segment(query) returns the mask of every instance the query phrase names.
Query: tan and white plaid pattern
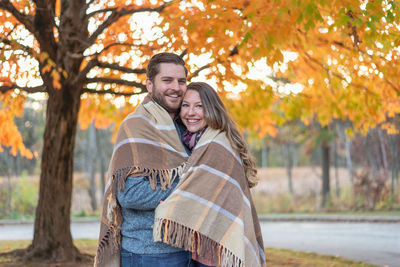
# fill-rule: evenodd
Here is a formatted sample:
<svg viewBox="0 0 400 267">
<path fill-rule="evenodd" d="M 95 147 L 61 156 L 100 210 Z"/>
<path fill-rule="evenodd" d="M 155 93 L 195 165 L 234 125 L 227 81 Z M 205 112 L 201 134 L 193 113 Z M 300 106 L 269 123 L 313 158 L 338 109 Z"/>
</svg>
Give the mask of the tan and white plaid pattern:
<svg viewBox="0 0 400 267">
<path fill-rule="evenodd" d="M 116 198 L 117 194 L 117 190 L 122 190 L 125 185 L 125 181 L 128 176 L 138 177 L 141 176 L 148 176 L 152 189 L 156 189 L 157 183 L 161 184 L 161 190 L 171 185 L 174 179 L 181 176 L 183 170 L 188 156 L 180 140 L 173 122 L 167 111 L 153 101 L 147 96 L 134 112 L 125 118 L 118 131 L 114 148 L 108 171 L 108 180 L 105 192 L 101 222 L 99 242 L 97 253 L 93 266 L 120 266 L 120 257 L 121 227 L 122 219 L 121 210 Z"/>
<path fill-rule="evenodd" d="M 156 208 L 155 222 L 153 234 L 155 241 L 160 241 L 195 252 L 216 266 L 265 266 L 265 258 L 262 237 L 259 222 L 253 203 L 244 170 L 240 159 L 234 151 L 224 133 L 208 128 L 200 139 L 188 161 L 183 175 L 178 185 L 170 196 Z"/>
</svg>

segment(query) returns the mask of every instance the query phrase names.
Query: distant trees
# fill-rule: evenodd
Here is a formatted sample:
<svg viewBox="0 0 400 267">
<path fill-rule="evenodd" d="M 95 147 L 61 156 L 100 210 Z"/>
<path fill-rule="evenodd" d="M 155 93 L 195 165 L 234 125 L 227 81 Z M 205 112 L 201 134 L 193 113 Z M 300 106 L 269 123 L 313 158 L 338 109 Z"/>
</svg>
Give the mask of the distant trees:
<svg viewBox="0 0 400 267">
<path fill-rule="evenodd" d="M 258 165 L 262 168 L 263 156 L 262 150 L 268 147 L 268 167 L 285 166 L 287 170 L 288 186 L 287 191 L 291 193 L 296 191 L 292 184 L 292 177 L 290 169 L 294 161 L 296 166 L 308 166 L 319 165 L 321 171 L 320 175 L 321 181 L 321 207 L 325 206 L 331 193 L 331 189 L 334 187 L 338 196 L 340 186 L 337 168 L 348 168 L 350 183 L 357 186 L 361 174 L 372 183 L 383 183 L 387 186 L 391 185 L 391 192 L 393 196 L 395 187 L 399 185 L 399 174 L 400 162 L 399 158 L 400 144 L 400 135 L 389 134 L 381 129 L 370 129 L 367 135 L 357 134 L 348 135 L 345 130 L 350 126 L 348 122 L 333 121 L 333 123 L 323 128 L 316 123 L 305 125 L 299 122 L 287 124 L 280 127 L 276 137 L 267 137 L 254 142 L 253 147 L 254 154 L 257 158 Z"/>
</svg>

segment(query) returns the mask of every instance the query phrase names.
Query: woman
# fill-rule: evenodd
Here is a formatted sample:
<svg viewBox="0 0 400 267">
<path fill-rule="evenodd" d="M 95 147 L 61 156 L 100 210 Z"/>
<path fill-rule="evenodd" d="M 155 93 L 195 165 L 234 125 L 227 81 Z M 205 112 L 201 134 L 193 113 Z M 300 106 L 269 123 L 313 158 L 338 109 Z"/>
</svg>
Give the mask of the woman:
<svg viewBox="0 0 400 267">
<path fill-rule="evenodd" d="M 261 232 L 256 212 L 251 197 L 249 188 L 256 184 L 256 172 L 255 165 L 249 154 L 247 145 L 214 89 L 206 83 L 197 82 L 189 84 L 181 108 L 180 116 L 187 129 L 182 137 L 184 142 L 192 152 L 180 181 L 178 185 L 167 199 L 159 205 L 156 211 L 153 233 L 155 241 L 159 241 L 191 251 L 198 266 L 265 266 L 265 260 Z"/>
</svg>

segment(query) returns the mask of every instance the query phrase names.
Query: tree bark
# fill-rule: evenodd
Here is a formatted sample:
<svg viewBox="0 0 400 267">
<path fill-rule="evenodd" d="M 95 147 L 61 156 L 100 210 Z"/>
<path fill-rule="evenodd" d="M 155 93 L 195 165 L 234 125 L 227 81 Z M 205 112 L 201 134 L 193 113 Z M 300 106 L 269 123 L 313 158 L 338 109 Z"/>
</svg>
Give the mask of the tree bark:
<svg viewBox="0 0 400 267">
<path fill-rule="evenodd" d="M 378 135 L 380 147 L 380 151 L 382 155 L 382 162 L 384 170 L 385 176 L 388 169 L 388 165 L 387 154 L 385 144 L 385 139 L 384 137 L 381 129 L 378 129 Z"/>
<path fill-rule="evenodd" d="M 340 195 L 340 185 L 339 176 L 338 167 L 339 169 L 338 162 L 338 151 L 337 153 L 338 147 L 337 142 L 337 138 L 335 135 L 334 144 L 333 142 L 334 156 L 335 180 L 335 188 L 336 196 L 339 197 Z"/>
<path fill-rule="evenodd" d="M 380 159 L 379 155 L 381 155 L 380 153 L 376 151 L 376 145 L 373 139 L 373 136 L 374 130 L 370 130 L 367 135 L 365 139 L 365 143 L 364 143 L 366 151 L 367 156 L 368 166 L 370 166 L 375 176 L 379 173 L 380 165 L 378 161 Z"/>
<path fill-rule="evenodd" d="M 102 136 L 100 130 L 96 129 L 95 128 L 96 139 L 96 143 L 97 147 L 99 164 L 100 169 L 100 173 L 101 191 L 101 195 L 102 197 L 103 198 L 105 187 L 105 159 L 103 146 L 101 144 L 103 143 L 101 142 Z M 103 202 L 103 199 L 102 198 L 101 200 L 100 204 L 101 203 Z"/>
<path fill-rule="evenodd" d="M 391 195 L 394 196 L 395 192 L 395 186 L 397 179 L 398 181 L 399 173 L 399 139 L 400 135 L 396 134 L 398 135 L 393 135 L 389 136 L 390 147 L 391 153 Z"/>
<path fill-rule="evenodd" d="M 293 159 L 292 151 L 291 146 L 292 148 L 292 141 L 290 141 L 284 145 L 286 154 L 286 161 L 285 159 L 286 165 L 286 170 L 288 182 L 288 189 L 290 194 L 293 195 L 294 193 L 292 178 Z"/>
<path fill-rule="evenodd" d="M 268 167 L 268 158 L 269 148 L 266 143 L 265 140 L 263 140 L 261 150 L 261 167 L 264 168 Z"/>
<path fill-rule="evenodd" d="M 74 88 L 63 88 L 51 92 L 48 99 L 46 117 L 46 125 L 44 135 L 44 143 L 42 155 L 40 183 L 39 198 L 36 214 L 34 228 L 34 235 L 32 243 L 28 250 L 26 257 L 32 260 L 37 259 L 41 261 L 46 260 L 50 262 L 58 262 L 79 261 L 81 257 L 80 253 L 73 244 L 72 236 L 70 230 L 70 212 L 72 192 L 73 162 L 73 155 L 79 107 L 80 107 L 80 92 Z"/>
<path fill-rule="evenodd" d="M 348 170 L 351 183 L 353 183 L 353 166 L 351 156 L 351 142 L 352 144 L 351 138 L 350 138 L 345 134 L 344 133 L 345 138 L 345 142 L 346 160 L 347 168 Z"/>
<path fill-rule="evenodd" d="M 87 153 L 88 161 L 88 168 L 90 184 L 89 190 L 89 194 L 91 201 L 91 207 L 93 211 L 97 210 L 96 190 L 95 171 L 95 166 L 96 160 L 95 155 L 98 155 L 98 153 L 96 145 L 96 138 L 94 122 L 93 121 L 89 127 L 89 141 L 88 143 L 89 145 Z"/>
<path fill-rule="evenodd" d="M 326 142 L 323 142 L 321 146 L 322 152 L 322 199 L 321 206 L 324 207 L 326 206 L 329 197 L 330 191 L 330 173 L 329 175 L 330 167 L 330 148 L 329 143 L 325 141 Z"/>
</svg>

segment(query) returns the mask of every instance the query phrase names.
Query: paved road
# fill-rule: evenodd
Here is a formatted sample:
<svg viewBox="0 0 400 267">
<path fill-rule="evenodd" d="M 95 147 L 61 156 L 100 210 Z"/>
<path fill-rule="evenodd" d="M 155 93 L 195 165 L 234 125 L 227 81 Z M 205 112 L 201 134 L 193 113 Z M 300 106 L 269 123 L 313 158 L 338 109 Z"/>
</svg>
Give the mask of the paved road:
<svg viewBox="0 0 400 267">
<path fill-rule="evenodd" d="M 400 267 L 400 223 L 344 222 L 307 222 L 301 221 L 295 222 L 263 221 L 261 223 L 265 247 L 284 248 L 330 255 L 340 256 L 344 258 L 357 260 L 383 266 L 394 267 Z M 31 239 L 33 236 L 33 227 L 31 223 L 18 224 L 0 223 L 0 240 L 14 240 Z M 72 221 L 71 228 L 73 238 L 80 239 L 80 238 L 97 239 L 99 230 L 99 222 L 92 220 Z"/>
<path fill-rule="evenodd" d="M 337 256 L 361 261 L 382 266 L 396 267 L 400 267 L 400 223 L 341 223 L 319 222 L 261 222 L 261 224 L 265 247 L 284 248 Z"/>
<path fill-rule="evenodd" d="M 30 220 L 25 222 L 16 223 L 4 222 L 0 222 L 0 240 L 22 240 L 33 239 L 33 224 Z M 73 239 L 98 239 L 99 235 L 100 224 L 99 221 L 91 219 L 87 220 L 83 219 L 84 220 L 73 220 L 71 224 L 71 231 Z"/>
</svg>

